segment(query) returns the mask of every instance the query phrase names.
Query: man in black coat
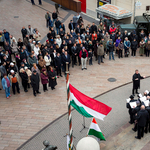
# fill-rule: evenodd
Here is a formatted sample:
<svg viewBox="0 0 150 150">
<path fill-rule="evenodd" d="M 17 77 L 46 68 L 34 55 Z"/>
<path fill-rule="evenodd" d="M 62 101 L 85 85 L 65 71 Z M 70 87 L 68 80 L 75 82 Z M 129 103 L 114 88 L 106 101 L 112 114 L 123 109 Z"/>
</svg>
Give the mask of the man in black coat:
<svg viewBox="0 0 150 150">
<path fill-rule="evenodd" d="M 70 22 L 68 25 L 68 27 L 71 33 L 71 30 L 74 30 L 73 21 L 71 19 Z"/>
<path fill-rule="evenodd" d="M 69 71 L 70 57 L 70 56 L 67 52 L 66 50 L 64 55 L 62 55 L 62 60 L 64 68 L 64 73 L 66 73 L 66 63 L 68 67 L 68 71 Z"/>
<path fill-rule="evenodd" d="M 132 52 L 131 56 L 136 56 L 136 51 L 138 47 L 138 43 L 135 38 L 131 43 L 131 48 Z"/>
<path fill-rule="evenodd" d="M 132 109 L 130 105 L 130 102 L 136 102 L 138 100 L 134 100 L 134 96 L 132 94 L 129 98 L 131 99 L 129 103 L 126 104 L 126 107 L 130 110 L 128 111 L 130 116 L 130 120 L 129 123 L 132 124 L 133 124 L 134 120 L 133 116 L 134 117 L 133 111 L 132 113 Z"/>
<path fill-rule="evenodd" d="M 94 33 L 94 30 L 97 34 L 97 27 L 93 21 L 91 28 L 91 32 Z"/>
<path fill-rule="evenodd" d="M 61 23 L 58 19 L 58 17 L 56 21 L 55 20 L 55 25 L 57 33 L 58 36 L 59 33 L 59 27 L 61 24 Z"/>
<path fill-rule="evenodd" d="M 38 94 L 42 94 L 39 92 L 39 84 L 40 80 L 39 75 L 36 71 L 37 70 L 34 70 L 31 76 L 31 83 L 33 90 L 33 95 L 36 96 L 36 92 Z"/>
<path fill-rule="evenodd" d="M 75 42 L 72 48 L 71 47 L 72 57 L 72 66 L 73 68 L 75 64 L 76 65 L 77 62 L 78 50 Z"/>
<path fill-rule="evenodd" d="M 132 94 L 134 95 L 134 91 L 136 90 L 136 94 L 140 94 L 138 92 L 138 88 L 140 88 L 140 79 L 144 79 L 145 77 L 146 76 L 141 76 L 138 72 L 138 70 L 135 70 L 135 73 L 132 78 L 133 84 Z"/>
<path fill-rule="evenodd" d="M 141 139 L 142 136 L 143 138 L 144 134 L 144 128 L 146 124 L 147 120 L 148 122 L 149 117 L 149 113 L 148 113 L 146 109 L 145 111 L 145 106 L 143 105 L 142 104 L 141 109 L 138 113 L 137 112 L 136 119 L 138 123 L 138 132 L 136 137 L 134 138 Z"/>
<path fill-rule="evenodd" d="M 137 121 L 135 121 L 135 116 L 140 110 L 141 104 L 139 100 L 137 100 L 136 103 L 137 107 L 133 108 L 132 111 L 133 117 L 135 124 L 134 123 L 134 128 L 131 129 L 136 132 L 137 130 Z"/>
<path fill-rule="evenodd" d="M 57 53 L 57 55 L 55 59 L 55 63 L 57 72 L 57 76 L 58 76 L 60 72 L 60 76 L 63 77 L 61 73 L 61 69 L 62 61 L 60 54 L 61 53 Z"/>
<path fill-rule="evenodd" d="M 52 14 L 53 22 L 53 26 L 54 24 L 54 23 L 56 20 L 58 16 L 56 12 L 54 11 Z"/>
<path fill-rule="evenodd" d="M 21 30 L 22 35 L 23 39 L 26 37 L 27 33 L 27 29 L 23 26 Z"/>
<path fill-rule="evenodd" d="M 53 40 L 56 36 L 56 34 L 52 26 L 51 28 L 51 35 L 53 38 Z"/>
<path fill-rule="evenodd" d="M 80 26 L 78 24 L 77 27 L 75 31 L 76 34 L 80 33 Z"/>
</svg>

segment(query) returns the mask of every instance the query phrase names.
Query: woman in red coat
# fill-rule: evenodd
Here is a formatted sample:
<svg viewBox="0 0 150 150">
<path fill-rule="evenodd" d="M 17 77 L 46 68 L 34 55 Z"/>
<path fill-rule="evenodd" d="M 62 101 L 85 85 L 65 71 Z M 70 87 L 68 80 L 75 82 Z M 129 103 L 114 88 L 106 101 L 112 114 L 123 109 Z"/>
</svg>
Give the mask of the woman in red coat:
<svg viewBox="0 0 150 150">
<path fill-rule="evenodd" d="M 42 69 L 41 76 L 41 81 L 43 85 L 43 90 L 44 92 L 49 90 L 47 88 L 48 79 L 48 75 L 45 69 Z"/>
<path fill-rule="evenodd" d="M 92 41 L 96 38 L 97 41 L 97 35 L 95 31 L 94 32 L 92 35 Z"/>
</svg>

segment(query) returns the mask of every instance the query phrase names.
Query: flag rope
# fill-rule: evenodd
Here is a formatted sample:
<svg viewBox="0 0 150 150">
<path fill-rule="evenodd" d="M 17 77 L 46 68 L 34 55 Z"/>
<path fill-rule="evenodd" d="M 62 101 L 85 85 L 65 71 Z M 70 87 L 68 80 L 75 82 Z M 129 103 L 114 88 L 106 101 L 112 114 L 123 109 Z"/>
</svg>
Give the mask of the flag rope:
<svg viewBox="0 0 150 150">
<path fill-rule="evenodd" d="M 69 83 L 69 73 L 67 73 L 66 78 L 67 92 L 67 99 L 68 109 L 68 113 L 69 125 L 69 129 L 70 143 L 70 149 L 73 150 L 73 135 L 72 131 L 73 133 L 72 126 L 72 122 L 71 109 L 70 100 L 70 96 Z"/>
</svg>

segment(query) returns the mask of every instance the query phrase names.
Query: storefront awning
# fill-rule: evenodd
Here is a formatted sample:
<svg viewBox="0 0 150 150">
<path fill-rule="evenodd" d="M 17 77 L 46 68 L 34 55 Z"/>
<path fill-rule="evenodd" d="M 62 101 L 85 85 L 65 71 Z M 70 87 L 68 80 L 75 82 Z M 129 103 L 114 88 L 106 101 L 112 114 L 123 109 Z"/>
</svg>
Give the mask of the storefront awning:
<svg viewBox="0 0 150 150">
<path fill-rule="evenodd" d="M 130 17 L 132 16 L 132 12 L 129 11 L 123 8 L 110 4 L 106 4 L 104 5 L 97 8 L 96 7 L 96 11 L 99 13 L 102 13 L 103 15 L 108 16 L 117 20 Z"/>
</svg>

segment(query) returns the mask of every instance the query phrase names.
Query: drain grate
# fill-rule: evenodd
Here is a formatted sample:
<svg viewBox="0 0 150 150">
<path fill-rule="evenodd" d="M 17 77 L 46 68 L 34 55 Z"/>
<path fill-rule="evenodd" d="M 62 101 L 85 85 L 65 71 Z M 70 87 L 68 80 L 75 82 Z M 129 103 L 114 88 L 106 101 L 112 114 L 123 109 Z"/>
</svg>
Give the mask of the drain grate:
<svg viewBox="0 0 150 150">
<path fill-rule="evenodd" d="M 108 81 L 111 82 L 115 82 L 117 80 L 114 78 L 108 78 Z"/>
<path fill-rule="evenodd" d="M 14 16 L 14 18 L 19 18 L 19 16 Z"/>
</svg>

